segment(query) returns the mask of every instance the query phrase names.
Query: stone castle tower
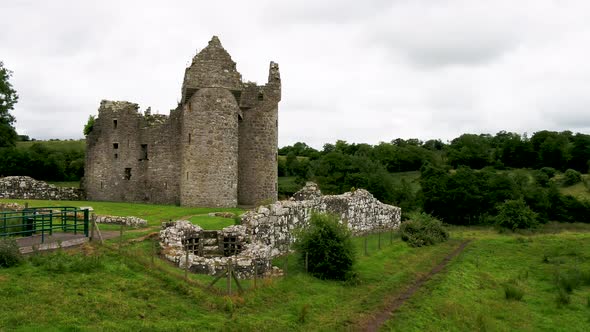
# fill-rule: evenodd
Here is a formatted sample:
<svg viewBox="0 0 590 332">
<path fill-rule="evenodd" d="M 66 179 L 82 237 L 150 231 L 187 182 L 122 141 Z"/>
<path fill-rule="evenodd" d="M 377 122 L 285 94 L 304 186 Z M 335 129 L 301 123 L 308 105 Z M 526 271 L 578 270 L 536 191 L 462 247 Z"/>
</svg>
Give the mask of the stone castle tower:
<svg viewBox="0 0 590 332">
<path fill-rule="evenodd" d="M 190 66 L 186 68 L 179 106 L 169 116 L 138 113 L 138 104 L 122 101 L 102 101 L 92 130 L 87 137 L 86 161 L 84 186 L 88 200 L 144 202 L 198 206 L 233 207 L 239 205 L 252 205 L 266 200 L 276 201 L 277 195 L 278 104 L 281 98 L 281 83 L 278 64 L 271 62 L 267 84 L 262 86 L 242 82 L 241 74 L 236 70 L 236 64 L 221 44 L 218 38 L 214 36 L 206 47 L 194 57 Z"/>
</svg>

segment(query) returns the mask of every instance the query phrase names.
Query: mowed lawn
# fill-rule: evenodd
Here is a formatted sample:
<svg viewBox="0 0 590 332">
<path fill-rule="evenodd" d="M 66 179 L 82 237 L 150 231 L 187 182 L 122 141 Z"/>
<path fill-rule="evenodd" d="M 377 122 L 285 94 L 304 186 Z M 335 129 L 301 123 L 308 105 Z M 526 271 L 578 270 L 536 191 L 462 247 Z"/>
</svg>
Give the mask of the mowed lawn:
<svg viewBox="0 0 590 332">
<path fill-rule="evenodd" d="M 206 208 L 184 207 L 168 205 L 144 204 L 117 202 L 76 201 L 35 200 L 0 199 L 0 202 L 16 202 L 24 205 L 26 202 L 31 207 L 43 207 L 50 206 L 57 207 L 62 206 L 85 207 L 91 206 L 94 210 L 93 213 L 100 215 L 131 216 L 135 216 L 147 220 L 149 226 L 157 226 L 164 221 L 177 220 L 182 218 L 189 219 L 195 216 L 199 216 L 201 218 L 195 218 L 194 223 L 202 222 L 206 223 L 206 228 L 211 229 L 215 229 L 218 223 L 219 229 L 234 223 L 233 219 L 213 217 L 209 217 L 207 213 L 216 212 L 230 212 L 239 215 L 246 211 L 239 208 Z"/>
</svg>

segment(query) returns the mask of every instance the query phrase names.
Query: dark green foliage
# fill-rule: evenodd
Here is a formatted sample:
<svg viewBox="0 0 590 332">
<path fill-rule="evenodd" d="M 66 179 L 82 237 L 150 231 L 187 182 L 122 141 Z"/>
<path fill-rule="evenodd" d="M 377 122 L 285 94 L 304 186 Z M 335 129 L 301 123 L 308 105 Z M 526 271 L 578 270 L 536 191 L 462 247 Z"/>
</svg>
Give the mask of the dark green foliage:
<svg viewBox="0 0 590 332">
<path fill-rule="evenodd" d="M 539 171 L 545 174 L 550 179 L 555 176 L 555 175 L 557 172 L 557 170 L 551 167 L 542 167 Z"/>
<path fill-rule="evenodd" d="M 16 240 L 13 238 L 0 238 L 0 268 L 4 268 L 19 265 L 22 261 L 22 256 L 19 250 Z"/>
<path fill-rule="evenodd" d="M 390 174 L 385 170 L 383 166 L 365 156 L 349 155 L 336 151 L 327 154 L 315 162 L 313 168 L 314 178 L 326 194 L 336 194 L 348 191 L 353 187 L 366 189 L 370 192 L 378 199 L 389 204 L 393 201 L 393 181 Z"/>
<path fill-rule="evenodd" d="M 521 301 L 524 295 L 524 291 L 518 286 L 516 282 L 512 281 L 508 282 L 503 285 L 506 300 L 510 300 Z"/>
<path fill-rule="evenodd" d="M 64 145 L 63 147 L 46 143 L 35 142 L 29 145 L 19 145 L 15 148 L 0 148 L 0 160 L 4 160 L 0 165 L 0 175 L 9 176 L 30 176 L 38 180 L 53 181 L 77 181 L 83 176 L 85 159 L 83 144 Z"/>
<path fill-rule="evenodd" d="M 321 279 L 345 280 L 352 270 L 355 259 L 354 247 L 351 238 L 351 234 L 346 225 L 339 223 L 336 216 L 325 214 L 315 214 L 311 216 L 310 225 L 299 234 L 295 247 L 300 254 L 301 263 L 304 264 L 307 252 L 308 258 L 308 270 L 310 274 Z"/>
<path fill-rule="evenodd" d="M 91 115 L 90 115 L 87 122 L 84 127 L 83 132 L 84 135 L 86 136 L 92 132 L 94 126 L 95 120 L 95 116 Z"/>
<path fill-rule="evenodd" d="M 511 230 L 533 228 L 538 226 L 537 214 L 533 211 L 530 208 L 521 198 L 517 200 L 507 200 L 498 207 L 498 215 L 496 216 L 497 224 L 501 227 L 507 228 Z"/>
<path fill-rule="evenodd" d="M 0 61 L 0 148 L 5 147 L 13 147 L 18 137 L 13 125 L 15 121 L 14 116 L 10 114 L 18 100 L 18 96 L 9 80 L 12 74 L 10 70 L 6 69 L 2 61 Z"/>
<path fill-rule="evenodd" d="M 558 305 L 566 305 L 570 303 L 571 301 L 570 294 L 565 290 L 561 288 L 558 288 L 556 297 L 556 301 Z"/>
<path fill-rule="evenodd" d="M 573 141 L 571 153 L 571 158 L 569 161 L 569 167 L 570 167 L 580 172 L 585 173 L 590 171 L 588 162 L 590 161 L 590 135 L 578 133 L 573 137 Z"/>
<path fill-rule="evenodd" d="M 425 213 L 412 213 L 410 216 L 410 220 L 403 222 L 400 227 L 401 239 L 406 242 L 412 247 L 418 247 L 432 245 L 448 240 L 449 234 L 445 229 L 439 220 Z"/>
<path fill-rule="evenodd" d="M 448 159 L 449 164 L 454 167 L 463 166 L 479 169 L 492 164 L 491 147 L 491 135 L 484 135 L 464 134 L 454 139 L 449 146 Z"/>
<path fill-rule="evenodd" d="M 581 173 L 577 171 L 572 169 L 567 169 L 564 173 L 564 177 L 563 184 L 566 186 L 570 186 L 578 183 L 582 181 Z"/>
<path fill-rule="evenodd" d="M 535 183 L 542 187 L 548 187 L 550 183 L 550 178 L 546 173 L 539 170 L 535 170 L 532 174 Z"/>
</svg>

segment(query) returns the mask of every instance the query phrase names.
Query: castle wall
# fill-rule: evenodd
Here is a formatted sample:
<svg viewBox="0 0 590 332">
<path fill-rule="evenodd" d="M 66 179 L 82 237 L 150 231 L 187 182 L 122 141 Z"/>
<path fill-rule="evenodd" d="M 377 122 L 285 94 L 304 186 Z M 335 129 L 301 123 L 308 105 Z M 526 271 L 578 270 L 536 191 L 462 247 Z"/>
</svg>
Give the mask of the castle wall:
<svg viewBox="0 0 590 332">
<path fill-rule="evenodd" d="M 275 96 L 264 87 L 249 85 L 242 94 L 243 115 L 239 125 L 239 185 L 238 189 L 239 203 L 245 205 L 255 205 L 267 201 L 273 202 L 277 200 L 278 185 L 277 158 L 278 132 L 278 102 Z"/>
<path fill-rule="evenodd" d="M 193 58 L 192 64 L 186 70 L 181 92 L 182 98 L 178 108 L 172 111 L 169 117 L 138 114 L 139 105 L 128 102 L 102 101 L 94 127 L 87 137 L 87 147 L 84 185 L 89 200 L 98 200 L 161 203 L 190 206 L 235 207 L 238 203 L 250 205 L 268 200 L 277 201 L 278 102 L 280 101 L 281 85 L 277 64 L 271 62 L 268 83 L 262 86 L 243 82 L 234 62 L 217 37 L 213 37 L 207 46 Z"/>
<path fill-rule="evenodd" d="M 99 114 L 95 121 L 94 128 L 87 138 L 87 144 L 85 178 L 84 186 L 89 200 L 144 202 L 174 204 L 179 203 L 178 192 L 178 151 L 171 138 L 178 132 L 178 120 L 171 121 L 167 119 L 164 123 L 150 124 L 138 111 L 138 105 L 127 102 L 102 101 Z"/>
<path fill-rule="evenodd" d="M 239 108 L 234 96 L 228 90 L 221 88 L 204 88 L 197 91 L 186 105 L 183 111 L 182 134 L 180 140 L 182 147 L 182 163 L 180 177 L 180 204 L 184 206 L 204 206 L 235 207 L 237 203 L 238 171 L 238 118 Z"/>
</svg>

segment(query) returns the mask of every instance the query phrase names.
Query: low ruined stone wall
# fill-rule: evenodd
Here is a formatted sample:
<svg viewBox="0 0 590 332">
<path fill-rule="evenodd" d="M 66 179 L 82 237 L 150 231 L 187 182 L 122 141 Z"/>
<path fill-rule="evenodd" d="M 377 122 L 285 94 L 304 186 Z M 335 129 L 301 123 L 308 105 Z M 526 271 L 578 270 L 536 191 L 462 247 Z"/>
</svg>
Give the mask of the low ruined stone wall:
<svg viewBox="0 0 590 332">
<path fill-rule="evenodd" d="M 30 177 L 24 176 L 10 176 L 8 177 L 0 178 L 0 198 L 9 199 L 29 199 L 52 200 L 82 200 L 84 197 L 82 190 L 75 188 L 57 187 L 42 181 L 38 181 Z"/>
<path fill-rule="evenodd" d="M 401 221 L 401 208 L 381 203 L 366 190 L 360 189 L 340 195 L 328 195 L 322 196 L 314 183 L 309 184 L 294 196 L 299 200 L 280 201 L 269 205 L 259 207 L 254 211 L 247 212 L 242 218 L 242 223 L 248 230 L 251 241 L 268 245 L 273 248 L 272 256 L 288 252 L 290 244 L 294 242 L 293 230 L 307 226 L 313 212 L 324 213 L 330 213 L 338 216 L 341 222 L 346 223 L 354 235 L 360 235 L 382 230 L 397 229 Z"/>
<path fill-rule="evenodd" d="M 217 255 L 207 256 L 196 255 L 191 248 L 187 246 L 186 239 L 200 238 L 204 230 L 197 225 L 193 225 L 190 221 L 181 220 L 173 222 L 166 222 L 162 224 L 162 229 L 160 232 L 160 244 L 163 249 L 163 255 L 169 260 L 173 262 L 183 269 L 188 264 L 188 268 L 191 272 L 203 274 L 215 275 L 226 270 L 229 263 L 231 262 L 233 269 L 237 276 L 242 279 L 253 278 L 255 274 L 262 276 L 272 270 L 271 263 L 271 248 L 266 245 L 258 243 L 249 243 L 247 237 L 247 232 L 245 227 L 240 225 L 229 226 L 219 231 L 218 239 L 229 236 L 236 238 L 243 246 L 241 250 L 237 254 L 226 256 Z M 188 250 L 188 261 L 187 260 L 187 248 Z"/>
<path fill-rule="evenodd" d="M 24 209 L 25 207 L 26 206 L 17 203 L 13 203 L 7 202 L 9 203 L 0 203 L 0 212 L 5 211 L 20 211 Z"/>
<path fill-rule="evenodd" d="M 401 220 L 401 208 L 381 203 L 365 190 L 358 190 L 340 195 L 322 195 L 316 184 L 308 183 L 293 199 L 259 207 L 242 215 L 241 225 L 230 226 L 218 231 L 205 231 L 200 227 L 184 220 L 163 223 L 160 233 L 160 243 L 165 257 L 182 268 L 188 265 L 189 270 L 196 273 L 215 275 L 225 270 L 230 263 L 239 278 L 251 278 L 255 275 L 278 275 L 282 272 L 271 264 L 271 259 L 289 251 L 290 244 L 294 242 L 293 230 L 306 227 L 313 213 L 331 213 L 339 217 L 340 221 L 347 224 L 352 233 L 357 235 L 398 228 Z M 229 238 L 240 246 L 238 252 L 229 255 L 225 248 L 232 243 L 225 241 Z"/>
<path fill-rule="evenodd" d="M 147 226 L 147 220 L 132 216 L 125 217 L 117 216 L 99 215 L 95 217 L 97 223 L 123 225 L 133 227 L 140 227 Z"/>
</svg>

